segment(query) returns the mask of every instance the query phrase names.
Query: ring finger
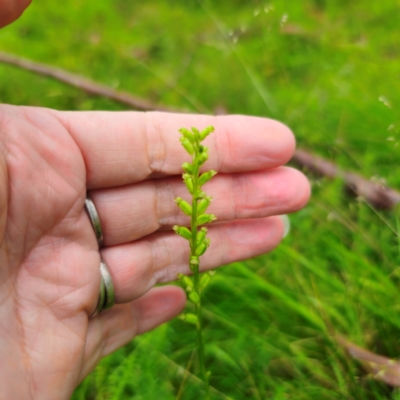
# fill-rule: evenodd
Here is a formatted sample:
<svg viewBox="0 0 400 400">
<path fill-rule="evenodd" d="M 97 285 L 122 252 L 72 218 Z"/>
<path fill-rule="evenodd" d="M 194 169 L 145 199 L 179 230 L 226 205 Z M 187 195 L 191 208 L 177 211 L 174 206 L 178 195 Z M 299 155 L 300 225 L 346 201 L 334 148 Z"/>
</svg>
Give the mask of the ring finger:
<svg viewBox="0 0 400 400">
<path fill-rule="evenodd" d="M 178 273 L 188 274 L 190 271 L 188 266 L 189 250 L 186 240 L 170 231 L 166 232 L 158 232 L 134 242 L 102 249 L 102 256 L 110 268 L 114 284 L 117 303 L 127 302 L 139 297 L 145 293 L 157 283 L 175 280 Z M 274 248 L 282 238 L 283 232 L 283 223 L 281 217 L 270 217 L 266 218 L 238 220 L 210 226 L 208 236 L 211 240 L 211 245 L 201 260 L 201 270 L 205 270 L 218 267 L 231 262 L 248 258 L 264 253 Z"/>
</svg>

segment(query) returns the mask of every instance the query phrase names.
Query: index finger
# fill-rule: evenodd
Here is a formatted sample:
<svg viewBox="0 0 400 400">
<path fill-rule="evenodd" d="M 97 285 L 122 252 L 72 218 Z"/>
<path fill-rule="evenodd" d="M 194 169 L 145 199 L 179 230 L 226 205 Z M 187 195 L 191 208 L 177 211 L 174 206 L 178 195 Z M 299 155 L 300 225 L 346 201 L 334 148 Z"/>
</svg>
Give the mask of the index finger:
<svg viewBox="0 0 400 400">
<path fill-rule="evenodd" d="M 209 147 L 209 159 L 206 164 L 206 168 L 225 173 L 250 171 L 277 167 L 287 162 L 292 156 L 295 145 L 293 134 L 285 125 L 271 119 L 238 115 L 226 116 L 212 116 L 155 112 L 59 112 L 58 117 L 73 137 L 80 149 L 85 160 L 87 173 L 87 187 L 91 189 L 109 187 L 130 184 L 154 177 L 180 174 L 182 162 L 189 161 L 190 157 L 180 145 L 178 131 L 181 127 L 202 129 L 211 125 L 215 127 L 215 132 L 205 139 L 204 144 Z"/>
</svg>

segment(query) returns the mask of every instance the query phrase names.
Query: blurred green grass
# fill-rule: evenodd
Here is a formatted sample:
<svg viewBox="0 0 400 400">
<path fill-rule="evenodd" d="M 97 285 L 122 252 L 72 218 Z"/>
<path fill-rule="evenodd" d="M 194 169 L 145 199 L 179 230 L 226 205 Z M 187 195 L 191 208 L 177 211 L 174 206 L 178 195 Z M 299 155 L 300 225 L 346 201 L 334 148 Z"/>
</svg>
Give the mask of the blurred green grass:
<svg viewBox="0 0 400 400">
<path fill-rule="evenodd" d="M 44 0 L 33 3 L 20 20 L 0 31 L 0 49 L 66 69 L 159 103 L 190 111 L 213 113 L 221 109 L 227 112 L 265 116 L 282 120 L 295 131 L 299 145 L 334 161 L 340 166 L 400 188 L 399 162 L 400 158 L 400 89 L 399 2 L 391 0 L 375 2 L 334 0 L 274 1 L 176 1 L 169 4 L 161 0 L 130 2 L 119 0 L 66 0 L 61 4 Z M 332 338 L 339 333 L 360 345 L 393 358 L 399 357 L 400 303 L 398 293 L 400 277 L 400 210 L 385 212 L 374 210 L 361 199 L 347 198 L 342 191 L 342 182 L 312 178 L 313 196 L 309 206 L 291 217 L 292 231 L 279 248 L 270 254 L 223 268 L 215 277 L 205 296 L 207 357 L 215 399 L 399 399 L 399 392 L 369 378 L 356 363 L 348 359 Z M 75 392 L 73 399 L 199 399 L 202 387 L 194 375 L 184 372 L 193 351 L 194 331 L 180 320 L 174 321 L 136 339 L 103 361 Z M 0 65 L 0 101 L 70 110 L 125 109 L 106 99 L 96 98 L 64 85 L 8 66 Z M 196 374 L 196 364 L 190 370 Z"/>
</svg>

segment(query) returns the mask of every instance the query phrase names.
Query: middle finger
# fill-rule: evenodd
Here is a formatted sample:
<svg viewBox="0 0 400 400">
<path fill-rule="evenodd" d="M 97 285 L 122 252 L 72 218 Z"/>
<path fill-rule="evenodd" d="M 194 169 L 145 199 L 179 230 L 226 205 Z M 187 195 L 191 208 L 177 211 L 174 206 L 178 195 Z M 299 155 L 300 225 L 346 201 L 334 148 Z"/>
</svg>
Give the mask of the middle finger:
<svg viewBox="0 0 400 400">
<path fill-rule="evenodd" d="M 101 219 L 105 246 L 117 245 L 130 242 L 175 225 L 189 225 L 189 219 L 180 210 L 173 200 L 179 196 L 189 200 L 187 191 L 180 177 L 167 178 L 150 180 L 122 187 L 94 190 L 91 195 Z M 238 219 L 257 218 L 294 212 L 305 205 L 309 196 L 309 185 L 305 177 L 297 170 L 287 167 L 282 167 L 271 170 L 234 174 L 219 174 L 205 186 L 205 192 L 214 198 L 207 212 L 215 214 L 220 222 Z"/>
</svg>

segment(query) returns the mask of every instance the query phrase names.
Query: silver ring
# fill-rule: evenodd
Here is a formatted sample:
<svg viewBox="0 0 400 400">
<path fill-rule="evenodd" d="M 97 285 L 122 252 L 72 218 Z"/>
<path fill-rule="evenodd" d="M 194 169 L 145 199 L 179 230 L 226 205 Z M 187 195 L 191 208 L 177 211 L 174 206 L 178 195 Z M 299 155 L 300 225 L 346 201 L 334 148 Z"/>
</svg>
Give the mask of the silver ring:
<svg viewBox="0 0 400 400">
<path fill-rule="evenodd" d="M 101 276 L 99 292 L 99 296 L 95 311 L 92 313 L 91 317 L 95 316 L 105 310 L 110 308 L 114 305 L 115 301 L 115 293 L 114 286 L 110 271 L 107 265 L 100 256 L 100 274 Z M 85 202 L 85 207 L 93 228 L 98 243 L 99 249 L 103 246 L 103 233 L 100 220 L 99 215 L 95 206 L 88 193 Z"/>
<path fill-rule="evenodd" d="M 99 314 L 103 309 L 104 302 L 105 296 L 105 284 L 102 276 L 100 282 L 100 287 L 99 296 L 95 311 L 91 314 L 91 317 L 93 317 Z"/>
<path fill-rule="evenodd" d="M 113 283 L 111 275 L 108 267 L 102 258 L 100 264 L 100 270 L 101 276 L 99 296 L 97 305 L 95 310 L 90 317 L 94 317 L 103 311 L 112 307 L 115 303 L 115 292 Z"/>
<path fill-rule="evenodd" d="M 87 212 L 94 231 L 96 236 L 97 242 L 100 249 L 103 245 L 103 232 L 98 212 L 92 200 L 89 195 L 88 193 L 85 202 L 85 208 Z"/>
<path fill-rule="evenodd" d="M 107 265 L 104 261 L 105 260 L 101 259 L 100 268 L 101 275 L 102 277 L 102 281 L 104 281 L 105 291 L 105 297 L 103 306 L 102 310 L 105 310 L 112 307 L 114 305 L 115 301 L 115 292 L 113 283 L 111 275 L 109 269 Z"/>
</svg>

